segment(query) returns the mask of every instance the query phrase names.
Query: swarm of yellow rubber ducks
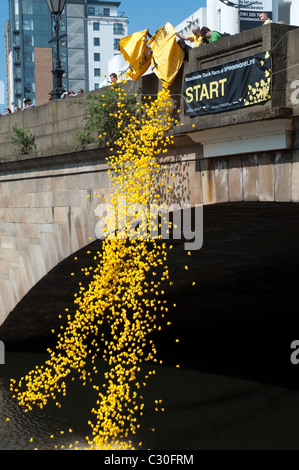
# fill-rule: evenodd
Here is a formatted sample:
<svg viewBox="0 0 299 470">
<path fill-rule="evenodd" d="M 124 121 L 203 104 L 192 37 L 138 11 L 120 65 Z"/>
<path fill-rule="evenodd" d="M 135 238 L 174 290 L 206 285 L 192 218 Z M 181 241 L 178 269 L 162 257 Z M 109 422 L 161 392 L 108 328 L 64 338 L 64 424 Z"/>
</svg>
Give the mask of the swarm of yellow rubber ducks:
<svg viewBox="0 0 299 470">
<path fill-rule="evenodd" d="M 28 412 L 35 406 L 43 408 L 51 398 L 61 408 L 61 399 L 67 392 L 66 378 L 77 373 L 83 384 L 90 383 L 98 393 L 98 399 L 91 411 L 92 415 L 90 420 L 91 436 L 87 438 L 89 449 L 134 449 L 131 439 L 139 429 L 144 406 L 142 391 L 151 375 L 155 374 L 154 363 L 158 363 L 156 347 L 150 334 L 161 329 L 161 325 L 169 323 L 167 318 L 168 306 L 164 297 L 163 284 L 169 282 L 166 245 L 160 240 L 151 238 L 151 228 L 150 207 L 159 201 L 161 186 L 167 170 L 159 161 L 159 156 L 167 151 L 167 147 L 173 140 L 166 134 L 176 121 L 172 114 L 172 105 L 168 87 L 164 86 L 155 99 L 151 97 L 139 103 L 136 115 L 131 116 L 130 123 L 121 133 L 121 137 L 114 143 L 106 142 L 111 152 L 108 158 L 110 177 L 114 188 L 108 202 L 114 208 L 113 217 L 121 219 L 120 197 L 126 201 L 126 224 L 119 227 L 118 231 L 109 231 L 109 220 L 105 227 L 107 234 L 98 253 L 98 263 L 92 274 L 92 280 L 86 289 L 81 285 L 75 296 L 76 314 L 67 316 L 69 323 L 59 331 L 55 350 L 48 349 L 49 357 L 43 366 L 38 366 L 18 381 L 12 379 L 11 388 L 19 404 Z M 125 101 L 125 86 L 114 85 L 118 96 L 118 118 L 120 129 L 126 112 Z M 98 357 L 107 362 L 107 369 L 100 386 L 96 361 Z M 144 209 L 138 225 L 133 223 L 136 218 L 136 207 Z M 146 373 L 140 366 L 149 363 Z"/>
</svg>

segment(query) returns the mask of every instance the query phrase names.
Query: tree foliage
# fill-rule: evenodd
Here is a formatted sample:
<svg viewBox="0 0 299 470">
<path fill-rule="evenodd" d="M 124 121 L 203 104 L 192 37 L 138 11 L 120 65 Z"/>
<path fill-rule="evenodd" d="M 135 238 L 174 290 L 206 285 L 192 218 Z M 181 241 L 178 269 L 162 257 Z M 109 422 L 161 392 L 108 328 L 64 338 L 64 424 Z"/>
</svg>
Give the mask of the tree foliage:
<svg viewBox="0 0 299 470">
<path fill-rule="evenodd" d="M 34 138 L 34 136 L 29 129 L 27 129 L 19 128 L 16 124 L 12 126 L 13 133 L 8 134 L 8 137 L 12 144 L 17 146 L 19 149 L 21 155 L 36 152 L 35 136 Z"/>
<path fill-rule="evenodd" d="M 82 131 L 76 132 L 75 136 L 78 141 L 82 145 L 94 142 L 98 140 L 111 143 L 115 142 L 120 136 L 122 131 L 128 124 L 132 115 L 134 115 L 137 109 L 136 94 L 131 94 L 126 92 L 122 83 L 107 87 L 102 93 L 89 93 L 86 98 L 86 106 L 85 125 Z M 120 122 L 119 112 L 122 108 L 122 118 Z"/>
</svg>

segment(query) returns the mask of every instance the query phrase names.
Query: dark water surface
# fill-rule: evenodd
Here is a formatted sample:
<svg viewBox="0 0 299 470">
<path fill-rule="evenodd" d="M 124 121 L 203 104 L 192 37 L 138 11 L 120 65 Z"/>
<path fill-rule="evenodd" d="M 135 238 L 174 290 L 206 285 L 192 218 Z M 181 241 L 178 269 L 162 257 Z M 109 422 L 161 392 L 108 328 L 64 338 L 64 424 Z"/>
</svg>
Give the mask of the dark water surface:
<svg viewBox="0 0 299 470">
<path fill-rule="evenodd" d="M 176 240 L 169 260 L 170 278 L 176 282 L 166 291 L 169 304 L 177 304 L 169 313 L 172 326 L 154 341 L 164 365 L 156 368 L 156 375 L 152 376 L 144 392 L 145 407 L 140 430 L 134 438 L 134 444 L 143 443 L 142 449 L 179 450 L 299 450 L 299 365 L 293 365 L 290 360 L 292 341 L 299 338 L 298 292 L 299 276 L 299 204 L 258 203 L 224 204 L 205 207 L 204 218 L 204 247 L 188 256 L 184 251 L 180 241 Z M 51 329 L 59 327 L 58 314 L 72 306 L 82 266 L 88 266 L 99 247 L 95 241 L 88 247 L 92 254 L 87 257 L 86 248 L 78 253 L 78 267 L 74 266 L 73 255 L 55 268 L 28 293 L 0 327 L 0 339 L 7 345 L 6 365 L 0 365 L 0 449 L 60 449 L 63 444 L 66 448 L 78 441 L 78 448 L 84 448 L 91 431 L 87 421 L 92 418 L 90 410 L 95 406 L 97 397 L 94 391 L 73 382 L 60 410 L 52 402 L 43 409 L 24 414 L 9 392 L 9 377 L 17 379 L 48 358 L 43 352 L 48 344 Z M 155 400 L 163 399 L 164 412 L 155 412 Z M 68 274 L 77 270 L 76 281 Z M 104 370 L 101 362 L 97 370 Z M 187 263 L 190 270 L 183 269 Z"/>
<path fill-rule="evenodd" d="M 141 449 L 178 450 L 299 450 L 299 390 L 292 389 L 195 371 L 161 366 L 156 368 L 156 373 L 148 383 L 144 393 L 145 411 L 141 427 L 135 438 L 137 448 L 139 441 L 143 442 Z M 37 364 L 43 363 L 47 356 L 42 354 L 10 352 L 6 354 L 6 364 L 0 366 L 0 450 L 28 450 L 36 448 L 40 450 L 68 449 L 76 447 L 80 449 L 87 447 L 85 436 L 90 435 L 88 421 L 91 417 L 90 411 L 96 400 L 95 391 L 87 389 L 79 384 L 72 386 L 60 409 L 50 403 L 44 409 L 24 413 L 12 397 L 9 388 L 9 377 L 19 378 Z M 154 412 L 156 399 L 162 399 L 165 412 Z M 11 421 L 5 421 L 8 416 Z"/>
</svg>

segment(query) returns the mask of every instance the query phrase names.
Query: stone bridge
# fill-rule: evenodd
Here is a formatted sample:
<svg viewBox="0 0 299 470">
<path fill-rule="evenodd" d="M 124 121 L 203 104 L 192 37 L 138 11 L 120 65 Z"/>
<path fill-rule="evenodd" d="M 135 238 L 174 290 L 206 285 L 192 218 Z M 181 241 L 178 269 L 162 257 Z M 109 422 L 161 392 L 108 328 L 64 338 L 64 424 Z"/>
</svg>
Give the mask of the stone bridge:
<svg viewBox="0 0 299 470">
<path fill-rule="evenodd" d="M 63 261 L 91 244 L 95 241 L 96 209 L 101 197 L 112 191 L 106 163 L 107 150 L 92 143 L 80 149 L 74 137 L 75 131 L 82 129 L 85 110 L 84 97 L 56 102 L 1 118 L 0 147 L 0 325 L 30 290 Z M 282 203 L 285 208 L 299 201 L 299 29 L 289 26 L 272 24 L 239 34 L 191 51 L 189 62 L 185 64 L 170 89 L 176 107 L 182 107 L 182 84 L 184 74 L 268 50 L 273 52 L 273 76 L 272 99 L 264 104 L 238 110 L 190 119 L 181 113 L 179 122 L 175 129 L 175 142 L 161 162 L 169 167 L 171 175 L 165 185 L 173 184 L 174 200 L 190 204 L 208 206 L 219 204 L 225 207 L 233 203 L 240 203 L 239 218 L 246 204 Z M 18 155 L 6 136 L 15 124 L 30 129 L 36 139 L 37 153 L 29 155 Z M 141 89 L 144 94 L 156 94 L 162 86 L 154 74 L 142 77 L 138 83 L 126 85 L 131 91 Z"/>
</svg>

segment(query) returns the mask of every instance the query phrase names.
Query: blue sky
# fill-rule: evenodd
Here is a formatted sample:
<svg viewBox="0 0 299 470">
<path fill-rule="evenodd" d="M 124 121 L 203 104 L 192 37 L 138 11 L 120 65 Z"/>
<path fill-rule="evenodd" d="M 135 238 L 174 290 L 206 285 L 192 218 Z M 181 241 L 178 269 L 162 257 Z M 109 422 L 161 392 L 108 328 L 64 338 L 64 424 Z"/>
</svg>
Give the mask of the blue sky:
<svg viewBox="0 0 299 470">
<path fill-rule="evenodd" d="M 119 11 L 124 12 L 129 19 L 129 34 L 141 30 L 149 28 L 151 35 L 160 27 L 169 21 L 174 27 L 178 24 L 193 13 L 193 12 L 206 5 L 206 0 L 189 0 L 186 4 L 181 0 L 151 0 L 148 2 L 143 2 L 139 0 L 122 0 Z M 0 111 L 3 115 L 7 102 L 6 92 L 1 92 L 1 81 L 6 86 L 6 65 L 5 42 L 4 34 L 5 32 L 5 25 L 9 15 L 8 10 L 8 0 L 0 0 L 1 9 L 0 24 Z"/>
<path fill-rule="evenodd" d="M 129 20 L 129 34 L 141 30 L 148 28 L 151 34 L 152 34 L 160 27 L 169 22 L 174 26 L 178 24 L 197 10 L 206 5 L 206 0 L 189 0 L 186 4 L 181 0 L 150 0 L 149 2 L 145 2 L 134 0 L 123 0 L 119 9 L 120 11 L 124 11 Z"/>
</svg>

